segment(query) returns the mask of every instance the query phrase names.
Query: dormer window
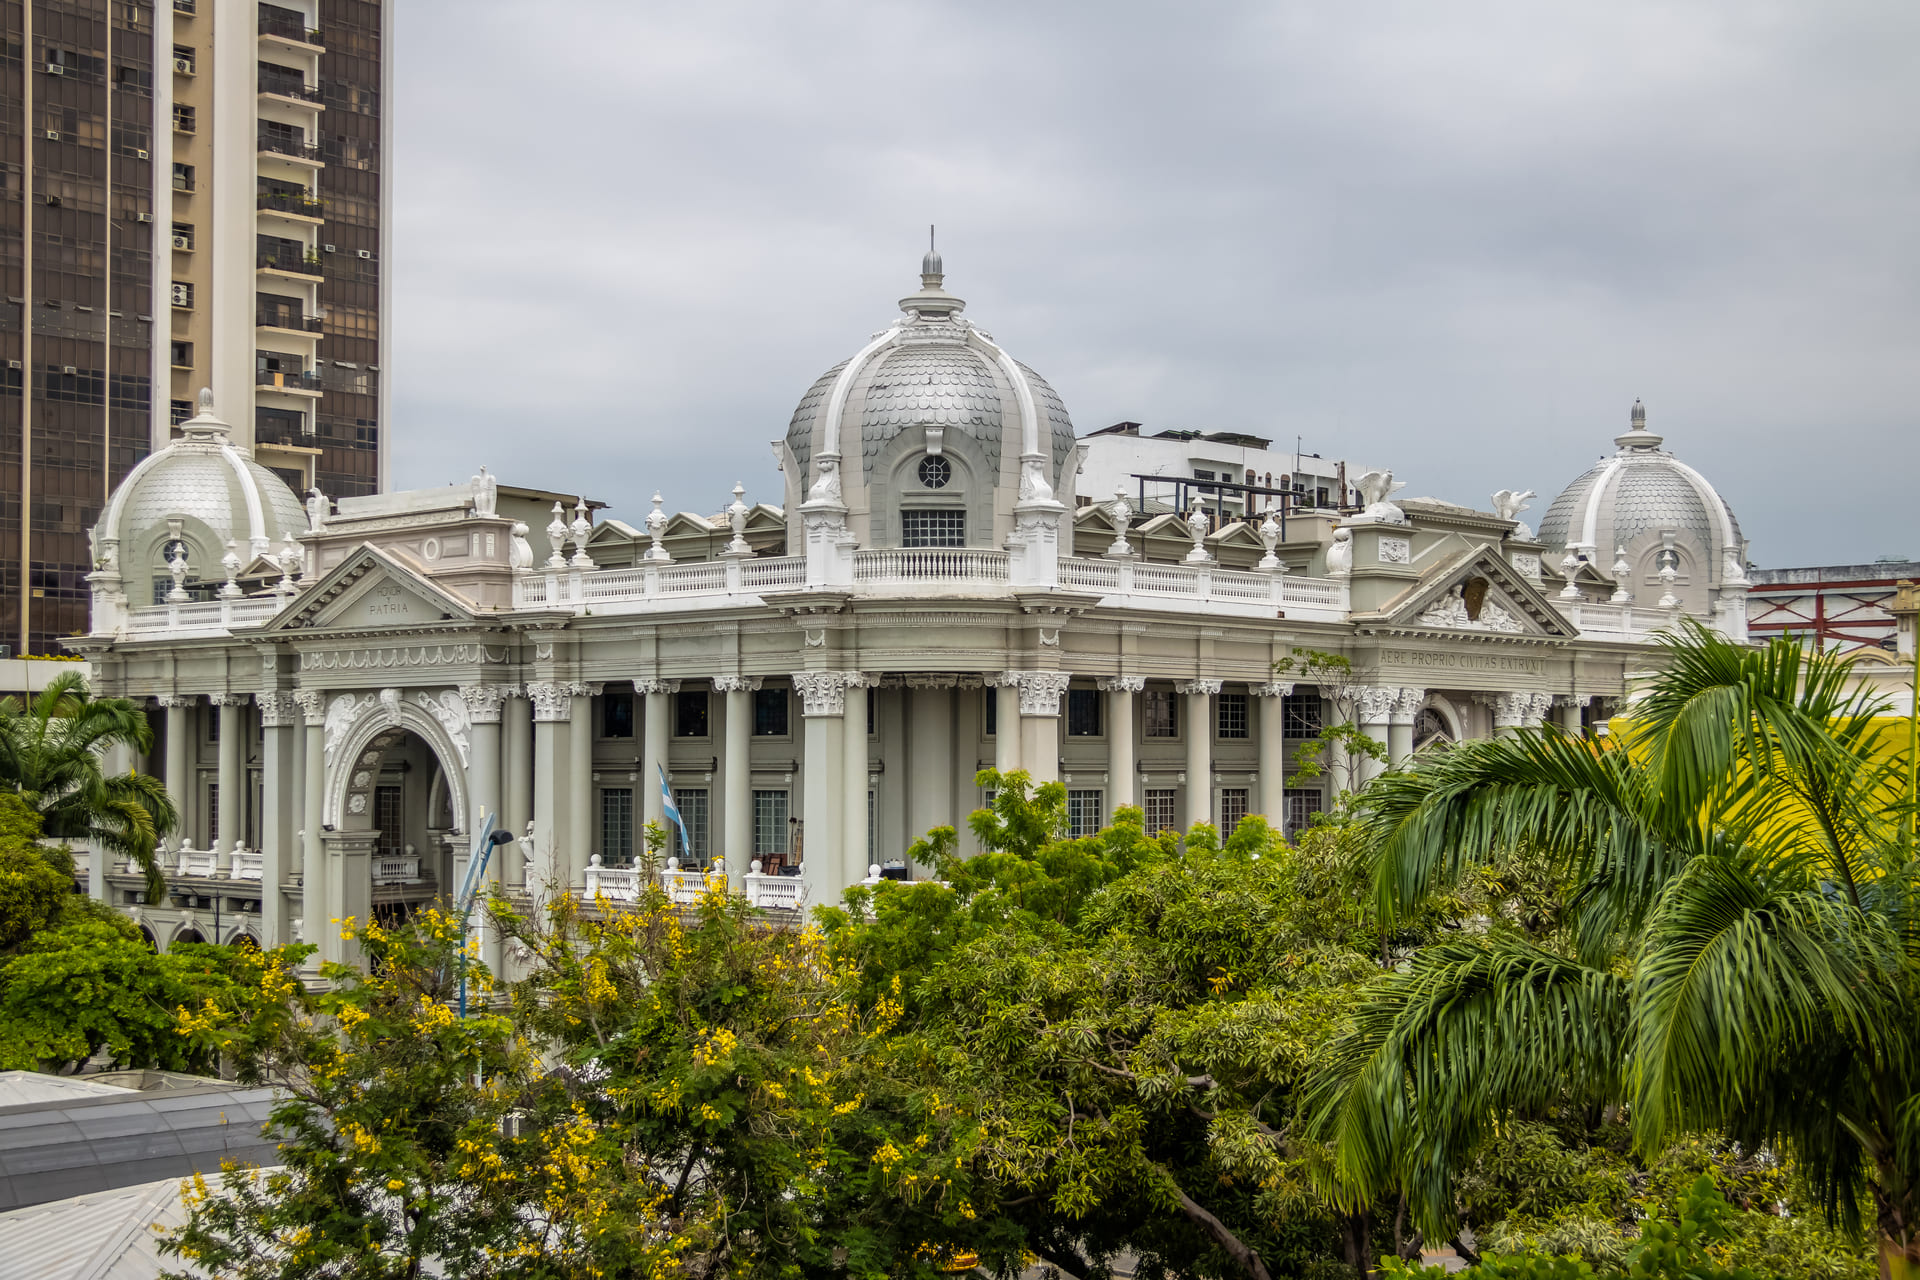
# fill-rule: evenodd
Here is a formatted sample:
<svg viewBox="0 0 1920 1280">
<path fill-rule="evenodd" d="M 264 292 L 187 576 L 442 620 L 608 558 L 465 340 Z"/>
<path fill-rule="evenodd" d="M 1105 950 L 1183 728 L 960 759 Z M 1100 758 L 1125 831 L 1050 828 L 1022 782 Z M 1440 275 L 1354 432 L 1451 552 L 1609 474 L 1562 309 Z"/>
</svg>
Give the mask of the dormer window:
<svg viewBox="0 0 1920 1280">
<path fill-rule="evenodd" d="M 943 456 L 928 456 L 921 460 L 918 469 L 918 477 L 921 484 L 928 489 L 939 489 L 945 487 L 952 478 L 952 464 Z"/>
</svg>

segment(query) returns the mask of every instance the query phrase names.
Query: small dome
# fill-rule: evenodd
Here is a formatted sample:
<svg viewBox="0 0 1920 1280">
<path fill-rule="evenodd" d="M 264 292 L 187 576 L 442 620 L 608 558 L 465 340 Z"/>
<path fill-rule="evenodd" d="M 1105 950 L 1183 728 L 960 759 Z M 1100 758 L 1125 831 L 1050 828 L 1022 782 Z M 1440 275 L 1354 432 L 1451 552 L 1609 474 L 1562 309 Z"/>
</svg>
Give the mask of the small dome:
<svg viewBox="0 0 1920 1280">
<path fill-rule="evenodd" d="M 1074 448 L 1075 432 L 1063 402 L 1053 388 L 1027 365 L 1011 359 L 962 314 L 965 304 L 942 288 L 940 255 L 930 251 L 923 260 L 923 289 L 900 301 L 907 316 L 876 337 L 857 355 L 835 365 L 818 378 L 801 399 L 789 423 L 786 442 L 800 471 L 796 478 L 803 493 L 811 482 L 814 457 L 828 446 L 827 413 L 837 394 L 843 396 L 836 438 L 846 483 L 861 483 L 883 449 L 900 435 L 936 426 L 974 438 L 996 473 L 1005 458 L 1017 459 L 1023 450 L 1023 397 L 1035 414 L 1039 451 L 1047 457 L 1050 480 L 1055 484 Z"/>
<path fill-rule="evenodd" d="M 228 425 L 214 416 L 204 394 L 200 414 L 182 424 L 182 437 L 139 463 L 116 489 L 93 533 L 96 559 L 110 560 L 132 578 L 163 562 L 165 545 L 176 536 L 185 543 L 193 575 L 200 580 L 218 579 L 227 542 L 232 541 L 244 562 L 279 547 L 286 537 L 304 532 L 308 528 L 303 505 L 286 483 L 231 442 Z"/>
<path fill-rule="evenodd" d="M 1556 554 L 1569 545 L 1581 546 L 1593 567 L 1608 578 L 1618 550 L 1625 547 L 1635 560 L 1643 548 L 1670 533 L 1704 562 L 1701 567 L 1717 587 L 1731 550 L 1738 564 L 1744 565 L 1744 540 L 1732 508 L 1703 475 L 1660 447 L 1664 438 L 1646 429 L 1645 409 L 1636 401 L 1627 432 L 1615 437 L 1618 452 L 1599 461 L 1565 488 L 1551 504 L 1540 523 L 1539 542 Z"/>
</svg>

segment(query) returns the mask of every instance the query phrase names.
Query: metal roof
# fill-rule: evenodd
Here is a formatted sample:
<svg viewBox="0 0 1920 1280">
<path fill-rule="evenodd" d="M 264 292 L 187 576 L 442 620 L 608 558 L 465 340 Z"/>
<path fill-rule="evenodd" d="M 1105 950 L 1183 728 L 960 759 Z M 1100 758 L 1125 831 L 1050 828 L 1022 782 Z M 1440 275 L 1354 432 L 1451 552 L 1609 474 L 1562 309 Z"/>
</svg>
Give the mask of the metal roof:
<svg viewBox="0 0 1920 1280">
<path fill-rule="evenodd" d="M 90 1079 L 16 1070 L 0 1072 L 0 1108 L 56 1103 L 91 1097 L 124 1097 L 134 1091 L 124 1085 L 107 1083 Z"/>
</svg>

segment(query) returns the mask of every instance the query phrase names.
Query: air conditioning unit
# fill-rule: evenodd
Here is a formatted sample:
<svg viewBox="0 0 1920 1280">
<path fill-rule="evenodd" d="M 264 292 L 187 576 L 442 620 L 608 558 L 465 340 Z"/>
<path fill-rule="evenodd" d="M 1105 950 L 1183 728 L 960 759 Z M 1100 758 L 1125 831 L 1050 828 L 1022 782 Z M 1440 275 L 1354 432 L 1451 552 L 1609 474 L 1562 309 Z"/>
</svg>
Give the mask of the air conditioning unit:
<svg viewBox="0 0 1920 1280">
<path fill-rule="evenodd" d="M 55 141 L 59 141 L 61 137 L 60 131 L 50 129 L 44 131 L 44 135 L 47 140 Z"/>
<path fill-rule="evenodd" d="M 192 246 L 190 238 L 184 235 L 176 234 L 172 237 L 173 247 L 180 250 L 191 250 Z"/>
<path fill-rule="evenodd" d="M 139 212 L 134 216 L 137 223 L 151 223 L 153 219 L 151 212 Z"/>
<path fill-rule="evenodd" d="M 135 154 L 136 158 L 145 160 L 150 158 L 149 150 L 144 149 L 136 149 Z"/>
<path fill-rule="evenodd" d="M 48 63 L 45 68 L 47 73 L 53 75 L 63 75 L 64 71 L 63 66 L 58 63 Z"/>
<path fill-rule="evenodd" d="M 335 252 L 335 246 L 332 244 L 324 244 L 322 247 L 323 252 L 331 254 Z"/>
<path fill-rule="evenodd" d="M 22 369 L 23 365 L 22 361 L 16 359 L 14 360 L 8 360 L 7 365 L 8 369 L 13 370 L 18 370 Z"/>
<path fill-rule="evenodd" d="M 190 75 L 194 73 L 194 64 L 192 60 L 186 58 L 176 57 L 174 61 L 174 68 L 177 73 Z"/>
<path fill-rule="evenodd" d="M 183 283 L 175 283 L 172 287 L 172 304 L 177 307 L 187 308 L 192 306 L 192 290 L 191 285 Z"/>
<path fill-rule="evenodd" d="M 61 374 L 71 376 L 76 375 L 78 371 L 76 366 L 66 365 L 61 368 Z"/>
<path fill-rule="evenodd" d="M 358 257 L 362 259 L 371 259 L 371 252 L 365 249 L 357 250 Z"/>
</svg>

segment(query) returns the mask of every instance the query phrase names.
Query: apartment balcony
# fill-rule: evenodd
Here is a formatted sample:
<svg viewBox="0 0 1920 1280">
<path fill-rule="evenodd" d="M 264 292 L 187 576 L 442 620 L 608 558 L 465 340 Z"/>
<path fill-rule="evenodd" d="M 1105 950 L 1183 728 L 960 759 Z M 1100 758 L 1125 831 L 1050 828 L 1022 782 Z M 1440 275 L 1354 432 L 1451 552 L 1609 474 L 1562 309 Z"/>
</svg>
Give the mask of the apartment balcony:
<svg viewBox="0 0 1920 1280">
<path fill-rule="evenodd" d="M 317 29 L 307 27 L 302 15 L 270 5 L 261 5 L 258 22 L 258 34 L 261 39 L 297 47 L 301 51 L 318 53 L 324 51 L 322 33 Z"/>
<path fill-rule="evenodd" d="M 260 211 L 284 215 L 317 224 L 323 220 L 324 210 L 322 202 L 309 195 L 274 194 L 262 193 L 257 196 L 256 207 Z"/>
<path fill-rule="evenodd" d="M 320 374 L 316 371 L 296 372 L 287 372 L 268 370 L 256 370 L 256 388 L 284 392 L 292 395 L 318 397 L 322 391 Z"/>
<path fill-rule="evenodd" d="M 317 438 L 312 431 L 305 426 L 278 422 L 255 422 L 254 437 L 256 446 L 297 449 L 317 453 Z"/>
<path fill-rule="evenodd" d="M 317 86 L 310 86 L 290 80 L 263 80 L 259 82 L 257 92 L 259 98 L 277 102 L 281 102 L 325 110 L 323 90 Z"/>
<path fill-rule="evenodd" d="M 319 146 L 306 143 L 305 141 L 262 134 L 256 142 L 260 159 L 276 159 L 311 165 L 316 168 L 324 167 Z"/>
<path fill-rule="evenodd" d="M 262 254 L 256 256 L 256 266 L 258 271 L 293 277 L 309 281 L 318 281 L 323 275 L 318 255 L 310 255 L 305 259 L 292 255 L 274 255 Z"/>
<path fill-rule="evenodd" d="M 256 327 L 282 332 L 309 335 L 319 335 L 323 328 L 323 320 L 317 316 L 304 316 L 291 310 L 258 310 L 256 316 Z"/>
</svg>

